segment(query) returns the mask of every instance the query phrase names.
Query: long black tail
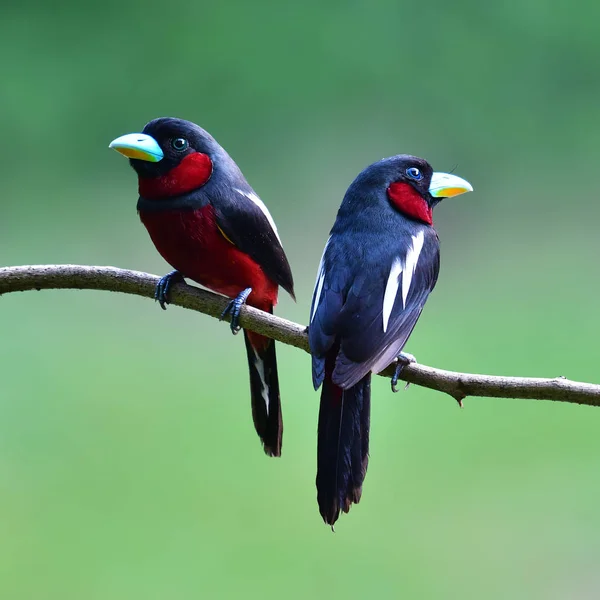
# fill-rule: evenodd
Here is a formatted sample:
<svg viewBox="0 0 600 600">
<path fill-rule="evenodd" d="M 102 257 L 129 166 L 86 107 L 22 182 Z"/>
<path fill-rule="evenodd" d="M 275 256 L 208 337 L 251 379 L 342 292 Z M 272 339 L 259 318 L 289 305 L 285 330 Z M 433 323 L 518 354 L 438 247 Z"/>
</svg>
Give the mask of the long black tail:
<svg viewBox="0 0 600 600">
<path fill-rule="evenodd" d="M 332 384 L 330 372 L 325 377 L 322 389 L 319 414 L 317 460 L 318 465 L 316 478 L 317 496 L 320 512 L 325 522 L 333 526 L 342 511 L 348 512 L 352 504 L 360 501 L 363 483 L 368 464 L 370 412 L 370 393 L 371 373 L 367 375 L 354 386 L 345 390 Z"/>
<path fill-rule="evenodd" d="M 281 454 L 283 427 L 275 346 L 274 341 L 254 333 L 250 333 L 244 330 L 244 336 L 247 353 L 250 376 L 252 414 L 255 428 L 263 444 L 266 455 L 279 457 Z"/>
</svg>

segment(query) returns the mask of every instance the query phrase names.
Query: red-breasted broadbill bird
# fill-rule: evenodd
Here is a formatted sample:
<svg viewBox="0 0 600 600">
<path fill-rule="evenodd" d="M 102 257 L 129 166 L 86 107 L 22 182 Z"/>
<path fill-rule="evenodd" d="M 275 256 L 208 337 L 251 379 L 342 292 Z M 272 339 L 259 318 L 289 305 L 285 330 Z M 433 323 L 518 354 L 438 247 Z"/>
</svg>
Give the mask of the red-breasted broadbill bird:
<svg viewBox="0 0 600 600">
<path fill-rule="evenodd" d="M 239 313 L 244 303 L 270 313 L 277 302 L 279 285 L 294 297 L 292 273 L 273 219 L 265 205 L 249 184 L 235 162 L 210 134 L 194 123 L 176 118 L 160 118 L 147 123 L 142 132 L 125 135 L 112 141 L 110 146 L 128 158 L 138 177 L 139 198 L 137 205 L 139 215 L 159 253 L 175 270 L 163 277 L 157 286 L 155 297 L 163 309 L 168 302 L 169 288 L 173 283 L 187 278 L 232 299 L 223 314 L 231 313 L 231 331 L 239 332 Z M 248 331 L 244 332 L 250 376 L 252 414 L 256 430 L 268 455 L 280 457 L 283 429 L 275 347 L 273 340 Z"/>
<path fill-rule="evenodd" d="M 437 280 L 439 267 L 439 242 L 432 220 L 432 209 L 441 199 L 472 191 L 471 184 L 455 175 L 435 172 L 425 160 L 407 155 L 398 155 L 375 163 L 361 172 L 347 190 L 323 253 L 317 276 L 310 315 L 309 340 L 312 357 L 312 373 L 315 390 L 322 384 L 318 429 L 317 472 L 316 483 L 319 508 L 324 521 L 333 526 L 341 511 L 348 512 L 352 503 L 359 503 L 368 462 L 369 445 L 371 374 L 379 372 L 399 358 L 391 386 L 394 392 L 400 369 L 414 358 L 402 351 Z"/>
</svg>

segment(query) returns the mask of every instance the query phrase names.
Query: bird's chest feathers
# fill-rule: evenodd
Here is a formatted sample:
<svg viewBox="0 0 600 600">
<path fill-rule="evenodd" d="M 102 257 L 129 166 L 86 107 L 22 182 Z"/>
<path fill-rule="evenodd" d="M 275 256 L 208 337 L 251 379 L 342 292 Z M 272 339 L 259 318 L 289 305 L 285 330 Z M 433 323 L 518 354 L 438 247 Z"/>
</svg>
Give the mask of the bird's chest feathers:
<svg viewBox="0 0 600 600">
<path fill-rule="evenodd" d="M 431 225 L 432 223 L 432 209 L 423 197 L 409 184 L 401 182 L 397 182 L 390 185 L 387 191 L 388 197 L 393 206 L 402 213 L 409 217 Z"/>
<path fill-rule="evenodd" d="M 138 188 L 140 196 L 152 200 L 157 200 L 185 194 L 201 187 L 210 179 L 213 168 L 211 159 L 208 155 L 196 152 L 183 158 L 178 165 L 160 177 L 148 178 L 138 178 Z"/>
<path fill-rule="evenodd" d="M 271 306 L 276 302 L 277 286 L 269 281 L 258 264 L 247 254 L 238 249 L 226 236 L 218 225 L 214 209 L 210 204 L 195 210 L 177 210 L 153 212 L 140 211 L 140 218 L 147 229 L 154 244 L 165 260 L 185 276 L 207 287 L 225 295 L 232 297 L 247 287 L 253 287 L 255 303 L 264 301 Z"/>
<path fill-rule="evenodd" d="M 212 256 L 214 262 L 216 257 L 228 254 L 234 247 L 225 237 L 218 228 L 213 207 L 208 205 L 196 210 L 179 210 L 152 212 L 140 211 L 140 219 L 147 229 L 155 245 L 163 257 L 177 269 L 185 273 L 188 269 L 182 268 L 190 263 L 195 264 Z"/>
</svg>

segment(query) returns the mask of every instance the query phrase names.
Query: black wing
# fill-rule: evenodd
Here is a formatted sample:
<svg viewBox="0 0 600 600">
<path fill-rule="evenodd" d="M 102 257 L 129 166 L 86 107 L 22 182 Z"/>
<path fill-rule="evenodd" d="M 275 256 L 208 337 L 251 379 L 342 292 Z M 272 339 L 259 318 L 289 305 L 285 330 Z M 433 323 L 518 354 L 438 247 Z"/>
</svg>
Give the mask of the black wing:
<svg viewBox="0 0 600 600">
<path fill-rule="evenodd" d="M 212 202 L 216 215 L 217 223 L 225 235 L 235 246 L 248 255 L 259 264 L 267 276 L 283 288 L 295 299 L 293 287 L 293 278 L 290 266 L 277 233 L 275 224 L 265 205 L 253 191 L 233 190 L 221 196 L 217 200 Z"/>
<path fill-rule="evenodd" d="M 426 229 L 424 243 L 413 271 L 405 302 L 402 294 L 403 280 L 407 275 L 404 269 L 398 274 L 397 289 L 385 331 L 383 321 L 385 292 L 392 266 L 392 258 L 371 260 L 355 269 L 348 267 L 339 268 L 334 260 L 328 260 L 327 251 L 323 263 L 323 285 L 317 299 L 318 279 L 313 302 L 318 301 L 317 307 L 313 306 L 313 317 L 308 331 L 313 361 L 313 381 L 316 387 L 322 382 L 324 371 L 324 357 L 337 338 L 340 345 L 332 378 L 334 383 L 343 388 L 351 387 L 370 371 L 378 372 L 385 368 L 401 352 L 419 317 L 429 294 L 435 286 L 439 270 L 439 249 L 437 236 L 433 230 Z"/>
</svg>

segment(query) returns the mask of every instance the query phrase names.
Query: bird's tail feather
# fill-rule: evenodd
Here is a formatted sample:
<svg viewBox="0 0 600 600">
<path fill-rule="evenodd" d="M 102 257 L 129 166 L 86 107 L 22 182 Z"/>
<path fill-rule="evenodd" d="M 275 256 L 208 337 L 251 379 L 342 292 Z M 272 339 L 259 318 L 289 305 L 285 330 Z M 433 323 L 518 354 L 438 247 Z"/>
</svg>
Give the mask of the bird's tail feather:
<svg viewBox="0 0 600 600">
<path fill-rule="evenodd" d="M 348 512 L 352 504 L 360 501 L 363 483 L 368 464 L 370 412 L 370 389 L 371 377 L 370 373 L 353 386 L 344 390 L 331 382 L 331 369 L 326 367 L 327 372 L 322 389 L 319 416 L 317 462 L 317 496 L 320 512 L 325 522 L 333 526 L 341 511 Z"/>
<path fill-rule="evenodd" d="M 252 415 L 256 431 L 261 439 L 266 455 L 279 457 L 281 454 L 283 427 L 278 377 L 275 345 L 274 341 L 254 333 L 244 330 L 244 336 L 247 353 L 250 377 Z"/>
</svg>

